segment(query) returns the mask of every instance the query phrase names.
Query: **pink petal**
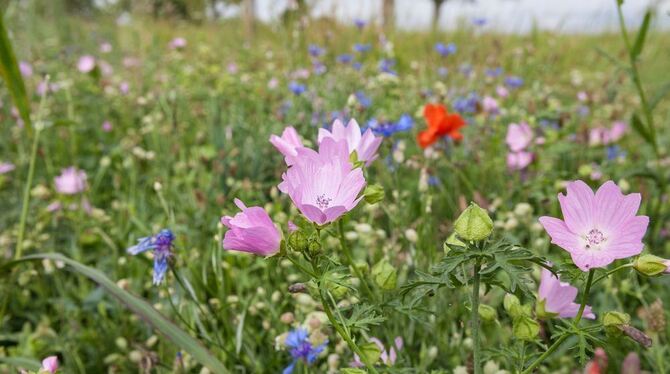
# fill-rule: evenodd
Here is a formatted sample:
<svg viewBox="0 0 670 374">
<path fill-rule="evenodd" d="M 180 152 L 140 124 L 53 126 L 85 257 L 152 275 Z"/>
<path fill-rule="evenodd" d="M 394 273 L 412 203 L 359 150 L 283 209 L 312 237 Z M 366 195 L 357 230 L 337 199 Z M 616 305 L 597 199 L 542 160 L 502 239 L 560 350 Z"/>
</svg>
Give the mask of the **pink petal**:
<svg viewBox="0 0 670 374">
<path fill-rule="evenodd" d="M 595 208 L 594 204 L 595 198 L 594 193 L 588 185 L 582 181 L 568 182 L 567 189 L 567 195 L 559 194 L 558 197 L 565 223 L 572 233 L 585 234 L 594 227 L 594 222 Z"/>
</svg>

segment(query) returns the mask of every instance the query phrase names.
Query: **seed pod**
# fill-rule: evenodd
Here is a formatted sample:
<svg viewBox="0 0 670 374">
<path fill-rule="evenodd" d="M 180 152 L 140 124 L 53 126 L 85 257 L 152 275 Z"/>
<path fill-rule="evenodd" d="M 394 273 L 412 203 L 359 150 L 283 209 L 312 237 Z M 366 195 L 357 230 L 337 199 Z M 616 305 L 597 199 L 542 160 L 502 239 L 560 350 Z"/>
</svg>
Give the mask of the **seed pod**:
<svg viewBox="0 0 670 374">
<path fill-rule="evenodd" d="M 650 348 L 653 342 L 651 338 L 638 329 L 630 325 L 621 325 L 621 331 L 627 336 L 642 346 L 646 348 Z"/>
</svg>

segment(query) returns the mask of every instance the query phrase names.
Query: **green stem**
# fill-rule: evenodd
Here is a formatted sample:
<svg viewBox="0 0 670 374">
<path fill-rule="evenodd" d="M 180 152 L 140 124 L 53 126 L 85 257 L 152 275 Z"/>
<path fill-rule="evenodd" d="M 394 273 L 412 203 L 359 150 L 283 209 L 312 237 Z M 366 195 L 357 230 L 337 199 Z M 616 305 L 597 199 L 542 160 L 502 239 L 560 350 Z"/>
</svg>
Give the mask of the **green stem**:
<svg viewBox="0 0 670 374">
<path fill-rule="evenodd" d="M 480 270 L 481 268 L 480 259 L 477 259 L 474 268 L 473 288 L 472 295 L 472 313 L 471 320 L 472 326 L 473 352 L 473 356 L 474 374 L 482 374 L 479 331 L 480 325 L 478 308 L 479 309 Z"/>
<path fill-rule="evenodd" d="M 312 278 L 316 279 L 317 277 L 315 273 L 308 269 L 297 261 L 289 255 L 285 257 L 294 264 L 299 270 L 308 275 Z"/>
<path fill-rule="evenodd" d="M 36 157 L 39 141 L 41 131 L 41 127 L 39 124 L 35 128 L 34 136 L 30 158 L 28 174 L 24 190 L 20 220 L 16 246 L 16 250 L 14 258 L 16 260 L 22 257 L 23 243 L 30 199 L 30 195 L 34 174 Z"/>
<path fill-rule="evenodd" d="M 573 323 L 575 327 L 579 324 L 584 312 L 590 291 L 592 285 L 595 272 L 595 269 L 591 269 L 588 276 L 584 292 L 583 293 L 581 302 L 579 310 L 577 315 Z"/>
<path fill-rule="evenodd" d="M 633 263 L 629 263 L 620 266 L 612 270 L 611 270 L 595 279 L 592 283 L 592 285 L 594 285 L 613 274 L 621 270 L 633 267 Z"/>
<path fill-rule="evenodd" d="M 347 261 L 349 266 L 353 269 L 354 274 L 360 281 L 367 294 L 372 297 L 374 297 L 374 294 L 370 288 L 364 275 L 356 265 L 354 262 L 351 250 L 346 241 L 344 230 L 344 222 L 342 218 L 338 222 L 338 235 L 342 251 Z"/>
<path fill-rule="evenodd" d="M 525 370 L 521 374 L 529 374 L 555 351 L 570 335 L 564 334 L 558 339 L 539 357 Z M 580 307 L 573 323 L 573 327 L 577 327 L 583 315 L 586 305 L 591 286 L 594 284 L 593 280 L 595 272 L 595 269 L 591 269 L 588 276 L 584 291 L 582 297 Z"/>
<path fill-rule="evenodd" d="M 323 294 L 323 285 L 319 281 L 319 296 L 325 312 L 330 322 L 333 326 L 337 332 L 345 341 L 348 345 L 350 349 L 358 355 L 360 359 L 369 371 L 374 374 L 378 374 L 377 370 L 375 369 L 373 364 L 369 363 L 367 358 L 362 351 L 351 338 L 344 330 L 335 317 L 329 305 L 329 303 L 326 299 Z"/>
</svg>

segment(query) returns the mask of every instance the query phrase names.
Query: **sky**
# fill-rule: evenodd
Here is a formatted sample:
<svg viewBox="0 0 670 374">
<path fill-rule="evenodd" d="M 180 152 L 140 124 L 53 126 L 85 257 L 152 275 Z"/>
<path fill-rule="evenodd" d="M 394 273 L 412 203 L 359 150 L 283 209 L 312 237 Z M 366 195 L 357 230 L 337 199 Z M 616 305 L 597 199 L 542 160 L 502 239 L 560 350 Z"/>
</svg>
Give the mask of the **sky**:
<svg viewBox="0 0 670 374">
<path fill-rule="evenodd" d="M 530 31 L 535 23 L 539 28 L 568 33 L 589 33 L 616 30 L 618 21 L 614 0 L 477 0 L 473 1 L 461 0 L 448 0 L 442 8 L 439 28 L 448 29 L 457 27 L 459 20 L 469 22 L 474 18 L 486 18 L 487 28 L 498 31 L 514 33 L 522 33 Z M 351 22 L 355 19 L 380 20 L 381 0 L 311 0 L 314 16 L 335 15 L 340 21 Z M 398 28 L 408 30 L 429 29 L 433 10 L 433 3 L 429 0 L 396 0 L 396 19 Z M 624 7 L 624 14 L 628 24 L 633 27 L 639 24 L 646 9 L 653 4 L 658 4 L 659 13 L 656 19 L 656 26 L 670 29 L 670 0 L 626 0 Z M 256 0 L 256 14 L 261 20 L 268 21 L 275 19 L 285 8 L 289 0 Z"/>
</svg>

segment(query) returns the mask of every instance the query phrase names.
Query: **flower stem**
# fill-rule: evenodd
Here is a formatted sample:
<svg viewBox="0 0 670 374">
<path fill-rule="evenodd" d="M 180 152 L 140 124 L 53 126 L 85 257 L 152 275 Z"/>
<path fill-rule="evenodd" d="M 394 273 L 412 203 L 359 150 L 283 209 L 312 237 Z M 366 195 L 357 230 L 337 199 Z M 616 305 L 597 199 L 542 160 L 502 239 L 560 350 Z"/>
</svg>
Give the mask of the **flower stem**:
<svg viewBox="0 0 670 374">
<path fill-rule="evenodd" d="M 30 202 L 30 195 L 34 174 L 36 157 L 39 141 L 41 130 L 41 126 L 37 126 L 35 129 L 34 136 L 30 158 L 27 180 L 25 185 L 22 203 L 22 207 L 17 238 L 15 255 L 13 259 L 17 260 L 22 257 L 23 243 L 29 204 Z"/>
<path fill-rule="evenodd" d="M 633 263 L 629 263 L 620 266 L 612 270 L 611 270 L 595 279 L 592 283 L 592 285 L 594 285 L 613 274 L 621 270 L 622 270 L 633 267 Z"/>
<path fill-rule="evenodd" d="M 473 358 L 474 374 L 481 374 L 482 370 L 481 365 L 481 359 L 479 331 L 480 325 L 478 308 L 479 310 L 479 303 L 480 273 L 481 266 L 480 261 L 478 258 L 474 267 L 474 271 L 472 301 L 472 315 L 471 320 L 472 326 L 473 352 Z"/>
<path fill-rule="evenodd" d="M 365 277 L 358 267 L 355 265 L 351 251 L 351 250 L 346 241 L 344 230 L 344 222 L 341 218 L 338 222 L 338 235 L 342 251 L 349 265 L 353 270 L 355 276 L 360 279 L 360 281 L 367 294 L 372 297 L 374 297 L 374 294 L 370 288 Z"/>
<path fill-rule="evenodd" d="M 564 334 L 558 339 L 539 357 L 525 370 L 521 374 L 529 374 L 556 350 L 566 339 L 571 336 L 568 334 Z M 595 272 L 595 269 L 591 269 L 588 276 L 578 312 L 572 325 L 576 328 L 581 320 L 588 300 L 588 296 L 592 285 Z"/>
</svg>

